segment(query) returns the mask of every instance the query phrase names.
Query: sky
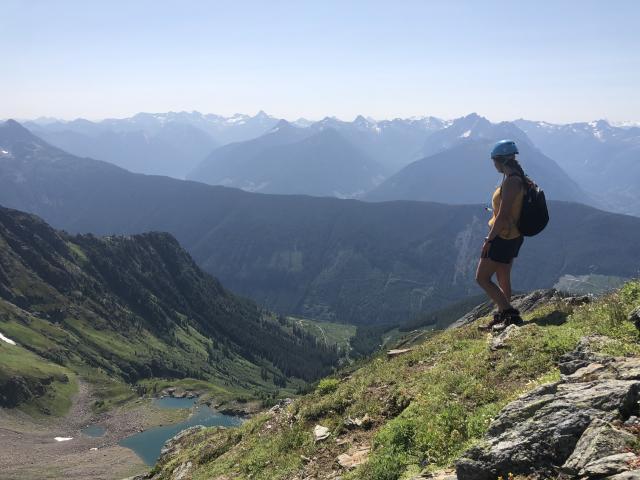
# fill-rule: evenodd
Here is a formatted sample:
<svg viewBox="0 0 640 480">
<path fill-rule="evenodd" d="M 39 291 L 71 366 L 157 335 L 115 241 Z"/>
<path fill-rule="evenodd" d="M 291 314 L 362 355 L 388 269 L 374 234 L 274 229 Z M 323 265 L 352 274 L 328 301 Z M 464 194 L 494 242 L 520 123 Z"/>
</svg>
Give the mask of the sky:
<svg viewBox="0 0 640 480">
<path fill-rule="evenodd" d="M 349 120 L 360 114 L 378 119 L 430 115 L 449 119 L 476 112 L 494 121 L 523 118 L 561 123 L 605 118 L 614 121 L 640 121 L 640 1 L 545 0 L 529 1 L 402 1 L 299 0 L 295 1 L 95 0 L 0 0 L 0 62 L 0 118 L 30 119 L 43 116 L 95 119 L 130 116 L 138 112 L 195 111 L 225 115 L 263 111 L 278 117 L 320 119 L 328 115 Z"/>
</svg>

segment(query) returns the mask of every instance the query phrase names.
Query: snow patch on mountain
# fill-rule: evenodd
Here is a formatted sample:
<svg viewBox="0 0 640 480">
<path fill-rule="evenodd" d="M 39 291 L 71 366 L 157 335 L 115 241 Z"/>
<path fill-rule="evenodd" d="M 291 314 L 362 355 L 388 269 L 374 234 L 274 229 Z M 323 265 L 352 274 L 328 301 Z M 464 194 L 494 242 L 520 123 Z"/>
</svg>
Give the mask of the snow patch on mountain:
<svg viewBox="0 0 640 480">
<path fill-rule="evenodd" d="M 1 333 L 0 334 L 0 340 L 11 345 L 16 345 L 16 342 L 13 340 L 5 336 Z"/>
</svg>

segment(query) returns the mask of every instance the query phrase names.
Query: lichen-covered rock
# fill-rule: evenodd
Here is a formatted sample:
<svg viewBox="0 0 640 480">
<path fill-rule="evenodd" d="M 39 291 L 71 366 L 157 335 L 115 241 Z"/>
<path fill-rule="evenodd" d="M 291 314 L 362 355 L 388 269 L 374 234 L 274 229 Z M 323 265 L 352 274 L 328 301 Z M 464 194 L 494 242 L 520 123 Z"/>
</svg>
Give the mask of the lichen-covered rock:
<svg viewBox="0 0 640 480">
<path fill-rule="evenodd" d="M 490 349 L 493 351 L 503 348 L 505 348 L 507 342 L 515 332 L 519 328 L 514 325 L 508 325 L 504 330 L 494 337 L 492 339 L 490 345 Z"/>
<path fill-rule="evenodd" d="M 604 480 L 640 480 L 640 470 L 632 470 L 630 471 L 622 472 L 615 475 L 610 476 L 606 477 L 606 479 Z"/>
<path fill-rule="evenodd" d="M 577 473 L 580 477 L 595 478 L 601 478 L 629 470 L 630 463 L 638 457 L 634 453 L 626 452 L 612 455 L 597 459 L 587 465 Z"/>
<path fill-rule="evenodd" d="M 623 453 L 623 450 L 634 441 L 636 436 L 627 431 L 613 427 L 610 423 L 595 419 L 582 435 L 575 447 L 573 452 L 562 467 L 563 474 L 575 475 L 584 469 L 589 465 L 613 453 Z"/>
<path fill-rule="evenodd" d="M 600 343 L 605 343 L 609 341 L 608 337 L 591 336 L 582 338 L 579 342 L 575 350 L 560 357 L 558 365 L 560 372 L 564 375 L 569 375 L 574 373 L 581 368 L 585 367 L 593 363 L 600 363 L 605 364 L 613 360 L 601 354 L 593 353 L 593 346 Z"/>
<path fill-rule="evenodd" d="M 589 340 L 585 339 L 574 353 L 564 357 L 562 361 L 571 363 L 561 381 L 539 387 L 506 406 L 490 426 L 484 441 L 465 452 L 455 465 L 459 480 L 493 480 L 501 475 L 505 477 L 510 473 L 548 478 L 557 476 L 562 465 L 565 472 L 572 472 L 587 477 L 597 474 L 599 478 L 620 472 L 621 457 L 617 457 L 631 436 L 609 425 L 613 420 L 624 420 L 633 414 L 637 414 L 640 395 L 640 366 L 637 359 L 630 360 L 606 358 L 588 351 Z M 597 364 L 582 364 L 589 359 L 598 359 Z"/>
</svg>

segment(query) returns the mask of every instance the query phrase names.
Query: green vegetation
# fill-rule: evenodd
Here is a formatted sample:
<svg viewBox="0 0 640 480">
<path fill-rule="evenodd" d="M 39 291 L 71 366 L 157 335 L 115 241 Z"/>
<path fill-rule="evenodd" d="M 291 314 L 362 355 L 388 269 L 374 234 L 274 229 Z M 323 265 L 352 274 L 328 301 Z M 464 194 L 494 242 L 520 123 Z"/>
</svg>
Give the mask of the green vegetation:
<svg viewBox="0 0 640 480">
<path fill-rule="evenodd" d="M 0 391 L 0 403 L 10 406 L 14 406 L 23 402 L 30 402 L 24 410 L 33 415 L 39 415 L 43 413 L 50 415 L 63 415 L 71 405 L 71 397 L 77 390 L 77 382 L 75 374 L 69 369 L 46 360 L 31 352 L 19 345 L 13 345 L 0 341 L 0 385 L 7 384 L 11 387 Z M 17 376 L 23 377 L 24 382 L 16 383 L 8 383 L 10 379 Z"/>
<path fill-rule="evenodd" d="M 337 389 L 340 382 L 336 379 L 326 378 L 321 380 L 318 384 L 316 392 L 321 395 L 325 395 L 333 392 Z"/>
<path fill-rule="evenodd" d="M 217 402 L 239 397 L 273 402 L 278 395 L 292 395 L 308 382 L 331 372 L 338 360 L 337 347 L 317 338 L 308 330 L 260 309 L 251 301 L 235 296 L 223 288 L 218 281 L 201 271 L 190 257 L 170 235 L 158 233 L 121 237 L 96 238 L 92 235 L 72 236 L 52 229 L 36 217 L 0 207 L 0 332 L 17 342 L 17 347 L 1 341 L 0 406 L 9 407 L 25 404 L 24 408 L 55 415 L 64 413 L 77 386 L 76 374 L 90 382 L 98 399 L 92 407 L 98 412 L 122 405 L 141 394 L 153 394 L 172 384 L 208 393 Z"/>
<path fill-rule="evenodd" d="M 311 334 L 319 340 L 329 346 L 337 346 L 338 350 L 340 356 L 348 356 L 349 351 L 351 350 L 350 341 L 356 334 L 357 327 L 353 325 L 324 321 L 320 321 L 309 319 L 305 319 L 293 317 L 287 317 L 287 319 L 293 322 Z"/>
<path fill-rule="evenodd" d="M 560 356 L 574 349 L 581 338 L 587 335 L 601 335 L 602 341 L 595 346 L 601 352 L 614 355 L 640 356 L 640 344 L 637 330 L 627 317 L 632 308 L 640 304 L 640 281 L 627 284 L 618 291 L 593 303 L 573 308 L 564 303 L 548 304 L 525 316 L 525 325 L 511 334 L 506 348 L 492 352 L 488 347 L 488 334 L 479 331 L 476 324 L 457 329 L 437 332 L 406 354 L 392 359 L 379 355 L 341 380 L 330 378 L 321 381 L 315 391 L 298 399 L 282 414 L 264 414 L 233 430 L 206 429 L 189 440 L 189 447 L 155 469 L 164 475 L 186 460 L 195 462 L 194 480 L 226 475 L 235 478 L 269 479 L 292 478 L 296 475 L 335 470 L 335 458 L 353 446 L 372 446 L 372 451 L 367 462 L 344 475 L 345 479 L 388 480 L 405 479 L 427 467 L 430 471 L 449 466 L 467 448 L 483 436 L 491 420 L 509 401 L 541 384 L 558 378 L 557 362 Z M 344 422 L 349 418 L 362 418 L 366 413 L 373 422 L 369 429 L 349 430 Z M 323 442 L 313 443 L 312 430 L 317 423 L 329 428 L 332 436 Z M 303 458 L 315 459 L 306 463 Z"/>
</svg>

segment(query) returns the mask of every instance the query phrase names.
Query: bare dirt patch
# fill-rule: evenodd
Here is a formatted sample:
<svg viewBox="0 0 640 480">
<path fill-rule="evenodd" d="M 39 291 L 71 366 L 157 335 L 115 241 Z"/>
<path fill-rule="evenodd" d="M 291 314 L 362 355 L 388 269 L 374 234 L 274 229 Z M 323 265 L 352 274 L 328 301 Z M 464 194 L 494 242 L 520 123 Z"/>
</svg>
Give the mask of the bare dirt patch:
<svg viewBox="0 0 640 480">
<path fill-rule="evenodd" d="M 183 417 L 185 412 L 155 408 L 149 400 L 140 400 L 106 413 L 94 415 L 90 407 L 93 400 L 89 385 L 81 381 L 69 413 L 64 418 L 34 419 L 15 409 L 0 409 L 0 476 L 7 480 L 59 479 L 63 478 L 72 479 L 112 480 L 124 478 L 145 472 L 149 469 L 133 451 L 119 446 L 118 442 L 123 438 L 152 426 L 174 422 Z M 106 429 L 105 436 L 91 437 L 82 433 L 82 429 L 91 424 L 99 425 Z M 56 442 L 53 437 L 73 437 L 70 441 Z"/>
</svg>

